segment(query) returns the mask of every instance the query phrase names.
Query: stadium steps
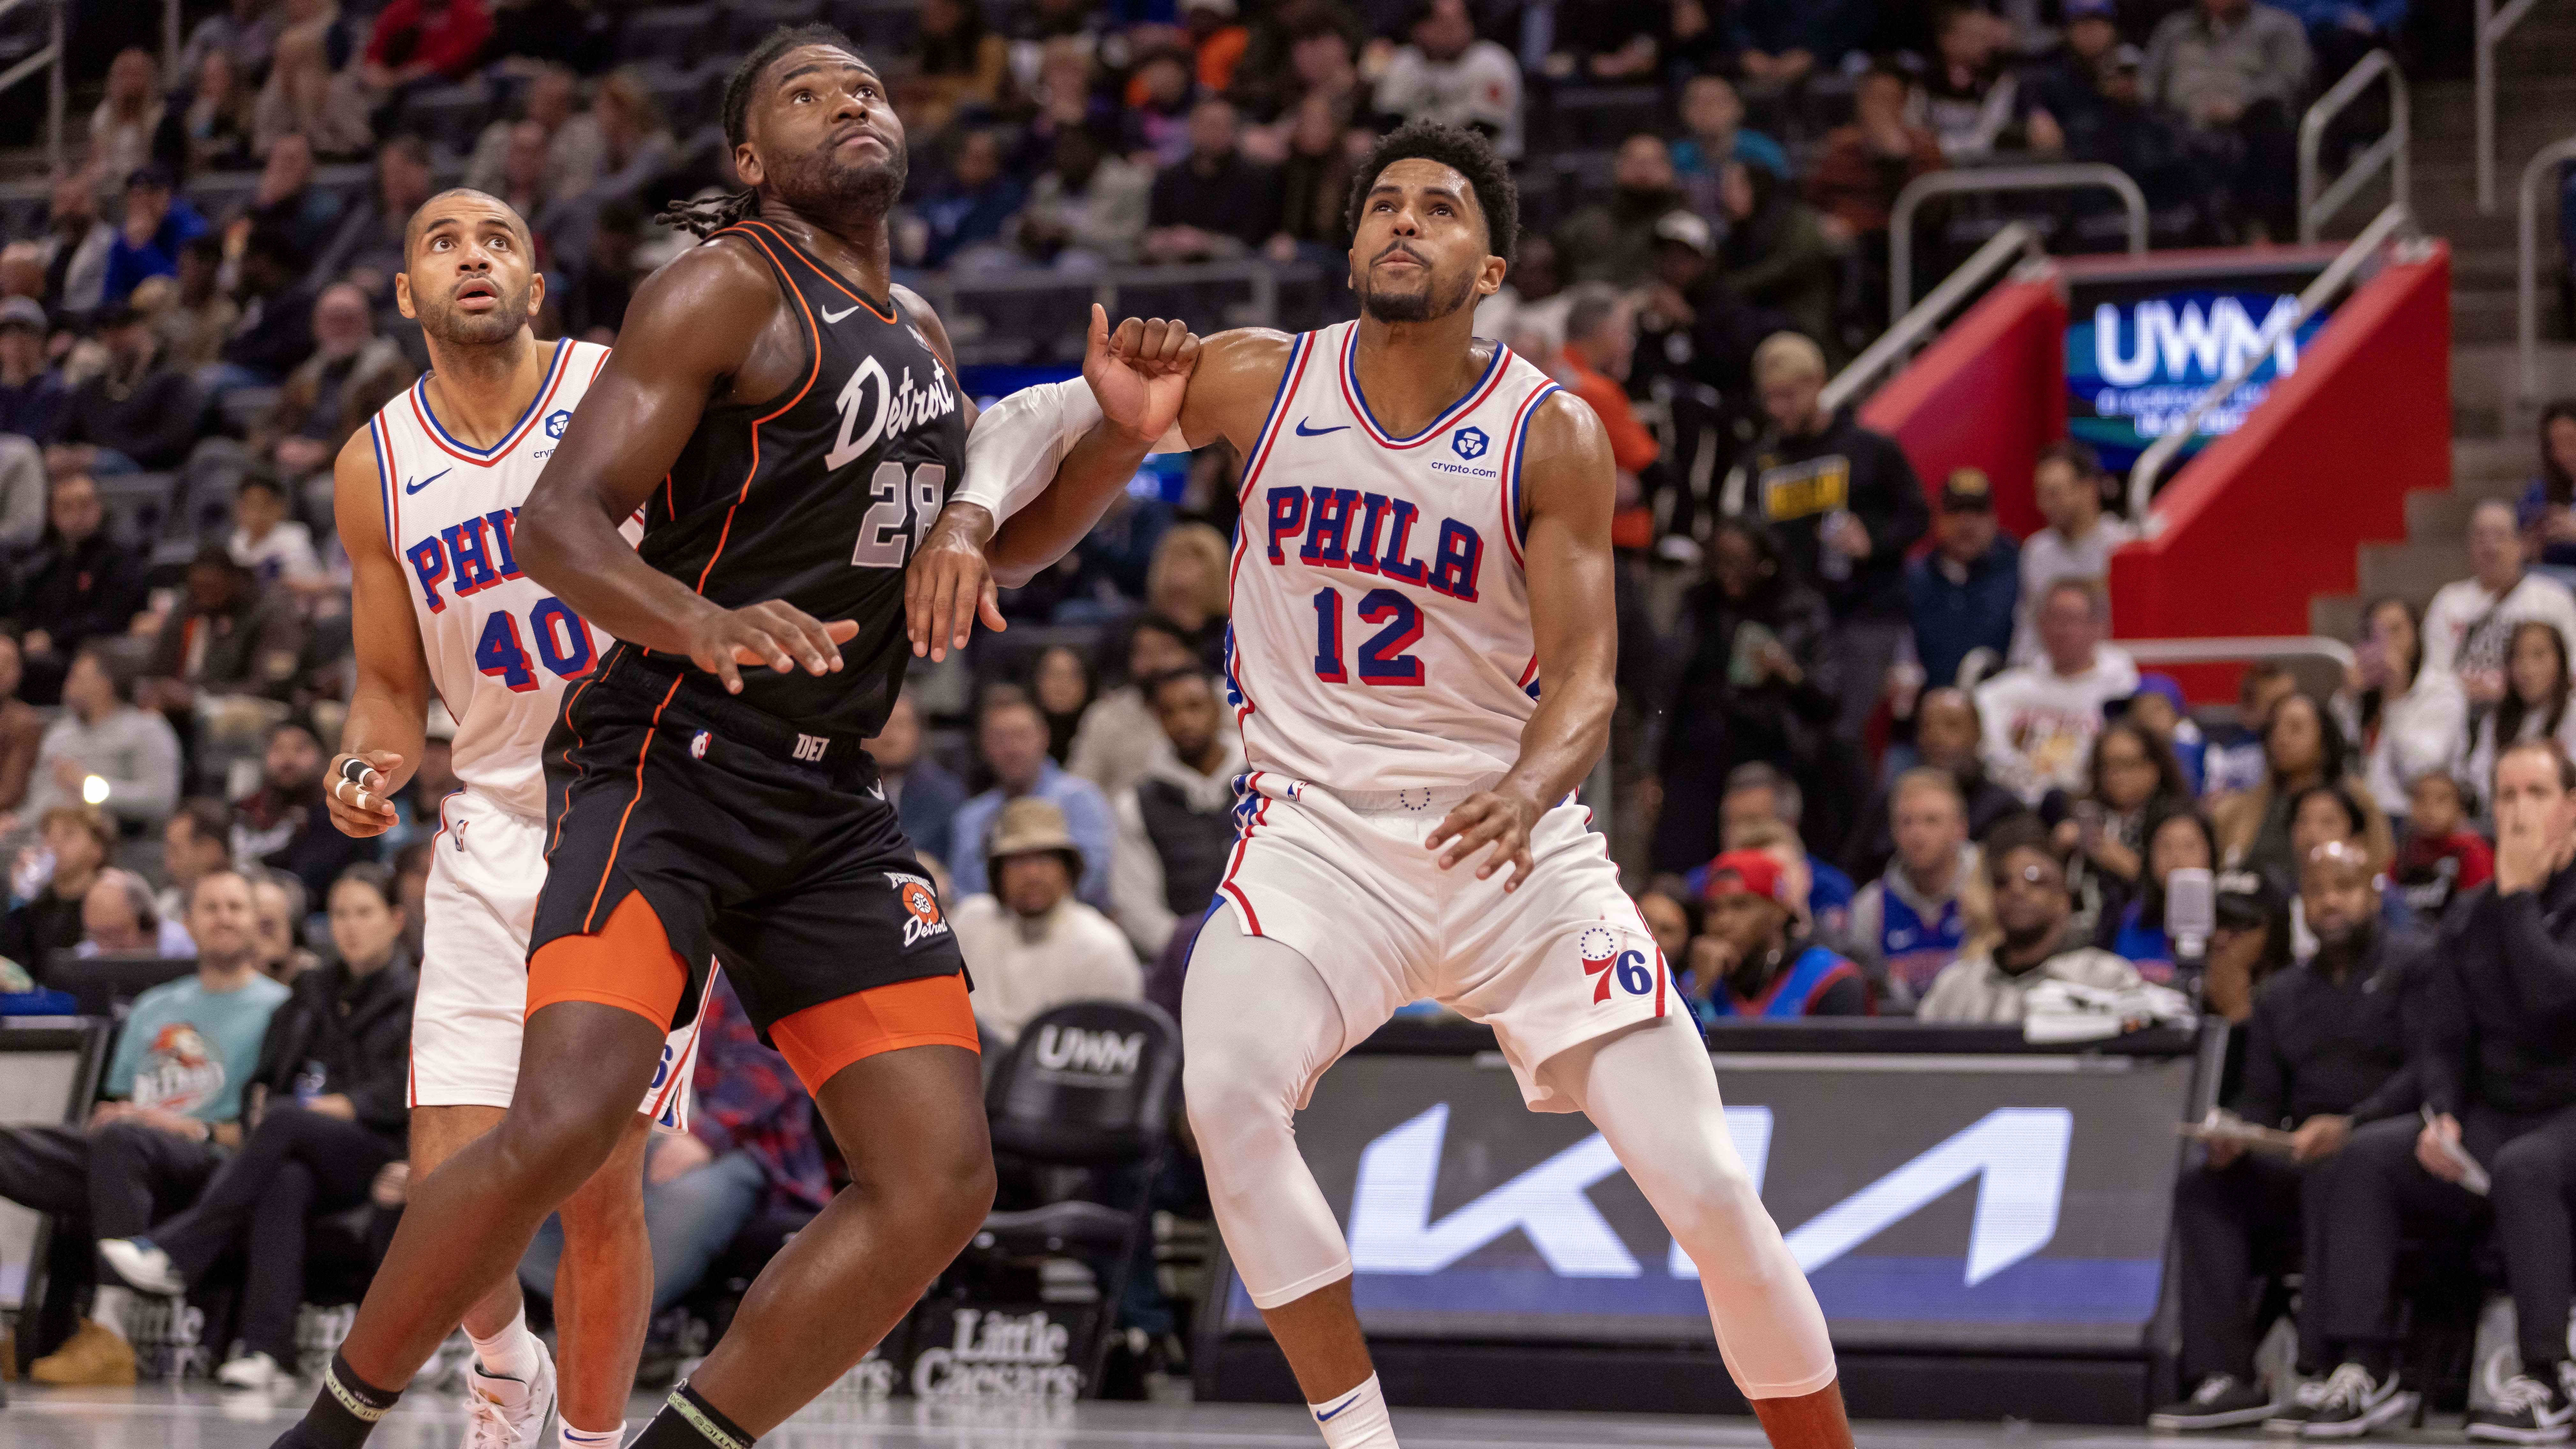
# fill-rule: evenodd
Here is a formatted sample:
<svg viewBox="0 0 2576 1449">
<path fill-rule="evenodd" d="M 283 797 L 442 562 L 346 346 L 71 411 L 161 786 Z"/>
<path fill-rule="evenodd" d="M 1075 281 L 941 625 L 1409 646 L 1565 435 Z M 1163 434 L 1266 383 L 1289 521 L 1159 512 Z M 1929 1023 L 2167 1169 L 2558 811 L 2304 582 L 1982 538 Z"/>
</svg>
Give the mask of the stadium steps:
<svg viewBox="0 0 2576 1449">
<path fill-rule="evenodd" d="M 2576 83 L 2563 58 L 2576 52 L 2576 6 L 2557 1 L 2538 8 L 2500 47 L 2497 166 L 2500 207 L 2493 215 L 2479 211 L 2475 200 L 2474 91 L 2467 79 L 2423 83 L 2413 93 L 2412 199 L 2425 230 L 2448 240 L 2452 250 L 2452 347 L 2453 475 L 2449 490 L 2412 492 L 2406 503 L 2406 540 L 2360 547 L 2356 592 L 2311 600 L 2311 628 L 2327 637 L 2354 638 L 2366 600 L 2392 594 L 2423 605 L 2437 588 L 2465 574 L 2466 528 L 2476 505 L 2489 499 L 2519 497 L 2537 462 L 2529 408 L 2520 401 L 2516 347 L 2517 227 L 2515 190 L 2523 163 L 2538 147 L 2576 132 Z M 2544 196 L 2541 316 L 2543 396 L 2576 395 L 2576 344 L 2566 340 L 2553 268 L 2557 263 L 2554 199 Z M 2343 219 L 2353 230 L 2366 219 L 2357 207 Z"/>
<path fill-rule="evenodd" d="M 2506 420 L 2522 416 L 2511 406 L 2517 375 L 2516 353 L 2510 344 L 2455 345 L 2452 362 L 2454 432 L 2452 486 L 2448 491 L 2419 491 L 2407 497 L 2407 539 L 2401 543 L 2363 545 L 2359 551 L 2359 588 L 2351 594 L 2317 597 L 2311 601 L 2311 630 L 2326 637 L 2355 638 L 2365 601 L 2392 593 L 2422 606 L 2440 586 L 2465 575 L 2466 533 L 2470 514 L 2483 500 L 2517 498 L 2532 476 L 2536 461 L 2535 440 L 2528 428 Z M 2542 355 L 2544 389 L 2552 395 L 2576 394 L 2576 344 L 2545 345 Z"/>
</svg>

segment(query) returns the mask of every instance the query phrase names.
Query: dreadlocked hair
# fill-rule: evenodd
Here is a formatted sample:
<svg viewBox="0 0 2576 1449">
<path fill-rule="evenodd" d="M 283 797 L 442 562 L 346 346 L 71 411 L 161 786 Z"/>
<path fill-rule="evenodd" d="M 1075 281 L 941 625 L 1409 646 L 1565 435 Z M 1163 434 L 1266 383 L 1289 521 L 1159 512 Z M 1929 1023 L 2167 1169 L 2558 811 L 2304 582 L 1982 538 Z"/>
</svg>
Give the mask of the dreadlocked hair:
<svg viewBox="0 0 2576 1449">
<path fill-rule="evenodd" d="M 789 51 L 807 45 L 831 45 L 860 56 L 858 47 L 843 30 L 829 24 L 813 23 L 776 28 L 733 68 L 722 91 L 720 114 L 722 131 L 729 149 L 739 147 L 745 139 L 752 90 L 765 69 Z M 661 224 L 683 228 L 702 238 L 758 213 L 757 192 L 750 187 L 715 197 L 672 201 L 655 218 Z"/>
<path fill-rule="evenodd" d="M 1488 139 L 1480 132 L 1428 120 L 1412 120 L 1378 140 L 1366 162 L 1354 171 L 1346 215 L 1348 227 L 1356 231 L 1369 193 L 1387 168 L 1406 159 L 1426 159 L 1456 170 L 1468 183 L 1487 228 L 1489 252 L 1511 263 L 1515 258 L 1519 227 L 1517 187 L 1507 164 L 1497 155 Z"/>
<path fill-rule="evenodd" d="M 694 200 L 672 200 L 654 218 L 658 224 L 683 229 L 702 239 L 758 213 L 757 194 L 752 188 L 745 189 Z"/>
</svg>

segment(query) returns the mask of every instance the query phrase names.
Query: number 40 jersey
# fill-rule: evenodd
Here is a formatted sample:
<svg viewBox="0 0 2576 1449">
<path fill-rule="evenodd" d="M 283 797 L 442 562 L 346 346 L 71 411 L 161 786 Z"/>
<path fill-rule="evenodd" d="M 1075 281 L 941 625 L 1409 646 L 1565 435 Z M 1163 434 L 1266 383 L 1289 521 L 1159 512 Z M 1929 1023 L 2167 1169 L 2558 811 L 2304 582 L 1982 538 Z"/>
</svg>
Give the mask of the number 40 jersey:
<svg viewBox="0 0 2576 1449">
<path fill-rule="evenodd" d="M 1481 376 L 1419 433 L 1396 438 L 1374 418 L 1354 370 L 1356 322 L 1299 336 L 1244 473 L 1241 520 L 1232 559 L 1226 683 L 1252 767 L 1347 791 L 1483 787 L 1510 768 L 1541 690 L 1523 557 L 1526 511 L 1521 462 L 1530 419 L 1557 387 L 1543 372 L 1496 342 Z"/>
<path fill-rule="evenodd" d="M 515 517 L 610 351 L 596 344 L 569 340 L 537 344 L 551 350 L 549 366 L 533 402 L 496 448 L 469 448 L 432 411 L 426 377 L 384 407 L 370 423 L 388 538 L 405 573 L 433 683 L 458 724 L 453 764 L 461 781 L 517 815 L 542 820 L 546 798 L 539 754 L 567 682 L 591 674 L 609 640 L 522 573 L 514 553 Z"/>
</svg>

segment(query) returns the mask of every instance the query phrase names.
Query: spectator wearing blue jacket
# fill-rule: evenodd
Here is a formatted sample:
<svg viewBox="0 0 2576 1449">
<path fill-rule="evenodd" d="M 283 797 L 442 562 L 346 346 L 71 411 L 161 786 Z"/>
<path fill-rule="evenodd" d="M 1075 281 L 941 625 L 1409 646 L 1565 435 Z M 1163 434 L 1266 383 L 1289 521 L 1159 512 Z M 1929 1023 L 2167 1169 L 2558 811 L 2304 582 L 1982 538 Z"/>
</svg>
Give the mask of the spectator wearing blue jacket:
<svg viewBox="0 0 2576 1449">
<path fill-rule="evenodd" d="M 154 276 L 177 276 L 179 254 L 187 242 L 209 231 L 209 224 L 189 203 L 175 195 L 176 181 L 167 168 L 157 163 L 136 170 L 126 184 L 124 221 L 111 243 L 106 266 L 104 300 L 111 304 L 124 300 L 140 282 Z"/>
<path fill-rule="evenodd" d="M 1084 902 L 1106 908 L 1109 866 L 1116 833 L 1115 814 L 1096 785 L 1057 766 L 1048 754 L 1049 733 L 1044 717 L 1032 701 L 1016 691 L 997 692 L 984 703 L 978 719 L 978 744 L 997 781 L 993 787 L 967 800 L 954 815 L 949 863 L 953 899 L 989 892 L 984 840 L 1008 800 L 1033 795 L 1059 806 L 1084 861 L 1076 893 Z"/>
<path fill-rule="evenodd" d="M 979 129 L 966 132 L 957 145 L 948 183 L 917 208 L 929 231 L 921 266 L 938 270 L 961 260 L 971 262 L 974 248 L 1002 246 L 1007 227 L 1027 202 L 1026 182 L 1005 170 L 1001 143 L 995 131 Z"/>
<path fill-rule="evenodd" d="M 1994 513 L 1990 481 L 1980 469 L 1954 469 L 1942 487 L 1934 521 L 1934 550 L 1907 564 L 1904 581 L 1917 655 L 1930 686 L 1954 685 L 1962 662 L 1977 648 L 1993 650 L 1999 664 L 2009 652 L 2020 588 L 2018 543 L 2000 532 Z"/>
</svg>

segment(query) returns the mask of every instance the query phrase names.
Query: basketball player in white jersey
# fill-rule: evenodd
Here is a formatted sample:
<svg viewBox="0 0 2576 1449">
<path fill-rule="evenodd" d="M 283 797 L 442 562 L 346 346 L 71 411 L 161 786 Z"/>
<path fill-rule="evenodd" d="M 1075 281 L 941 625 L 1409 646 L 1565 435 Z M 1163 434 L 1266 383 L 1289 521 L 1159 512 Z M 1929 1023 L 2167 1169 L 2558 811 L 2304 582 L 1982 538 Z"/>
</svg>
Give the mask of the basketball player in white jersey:
<svg viewBox="0 0 2576 1449">
<path fill-rule="evenodd" d="M 497 1123 L 511 1102 L 519 1064 L 529 931 L 545 870 L 545 784 L 539 754 L 568 682 L 586 677 L 609 641 L 521 573 L 513 553 L 514 516 L 610 350 L 580 341 L 537 342 L 529 326 L 544 297 L 525 221 L 499 199 L 463 188 L 432 197 L 410 220 L 396 302 L 423 325 L 432 371 L 382 410 L 340 453 L 334 474 L 337 527 L 352 565 L 357 687 L 327 789 L 334 822 L 354 837 L 380 834 L 397 820 L 391 801 L 419 763 L 432 688 L 458 720 L 453 765 L 465 788 L 443 801 L 425 904 L 424 943 L 411 1052 L 411 1170 L 423 1176 Z M 560 1211 L 566 1240 L 554 1305 L 564 1354 L 559 1411 L 561 1449 L 614 1449 L 649 1316 L 653 1269 L 641 1211 L 642 1153 L 653 1122 L 683 1127 L 696 1036 L 691 1028 L 673 1034 L 651 1090 L 617 1151 Z M 527 1326 L 516 1279 L 505 1278 L 464 1318 L 478 1358 L 470 1373 L 468 1449 L 533 1449 L 558 1396 L 555 1366 Z"/>
<path fill-rule="evenodd" d="M 1084 381 L 1018 393 L 985 415 L 970 440 L 968 477 L 913 566 L 911 622 L 917 651 L 959 647 L 994 578 L 1017 585 L 1080 539 L 1149 451 L 1231 440 L 1244 460 L 1227 679 L 1252 767 L 1239 786 L 1239 838 L 1191 959 L 1184 997 L 1186 1097 L 1228 1250 L 1334 1449 L 1396 1443 L 1353 1307 L 1349 1248 L 1292 1138 L 1291 1120 L 1323 1070 L 1410 1000 L 1429 996 L 1491 1026 L 1531 1108 L 1587 1113 L 1699 1272 L 1724 1360 L 1779 1449 L 1843 1449 L 1851 1443 L 1820 1307 L 1730 1144 L 1711 1060 L 1574 792 L 1604 748 L 1614 699 L 1613 464 L 1600 420 L 1531 363 L 1471 334 L 1474 303 L 1502 284 L 1518 219 L 1509 171 L 1473 133 L 1416 123 L 1386 137 L 1354 181 L 1351 277 L 1362 319 L 1298 337 L 1247 329 L 1196 341 L 1165 325 L 1094 321 Z"/>
</svg>

